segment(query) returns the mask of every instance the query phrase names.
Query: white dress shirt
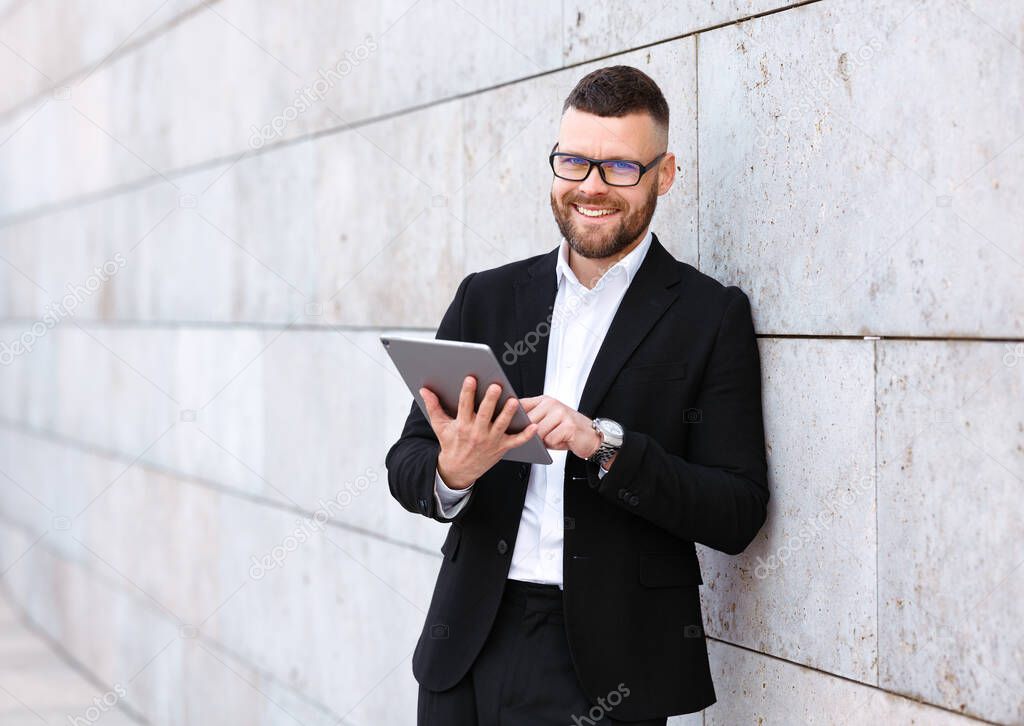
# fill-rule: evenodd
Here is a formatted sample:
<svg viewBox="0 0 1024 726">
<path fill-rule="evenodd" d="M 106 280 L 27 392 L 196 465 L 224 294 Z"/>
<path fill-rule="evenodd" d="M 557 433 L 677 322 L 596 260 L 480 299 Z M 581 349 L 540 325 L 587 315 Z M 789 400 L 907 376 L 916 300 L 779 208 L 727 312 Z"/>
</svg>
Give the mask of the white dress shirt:
<svg viewBox="0 0 1024 726">
<path fill-rule="evenodd" d="M 651 244 L 652 234 L 649 229 L 642 242 L 615 264 L 589 289 L 580 283 L 568 263 L 569 244 L 563 238 L 556 264 L 557 293 L 552 314 L 543 393 L 577 410 L 584 385 L 614 315 Z M 564 470 L 567 450 L 548 450 L 553 460 L 551 464 L 532 464 L 508 578 L 562 586 L 563 506 Z M 462 490 L 452 490 L 435 474 L 435 493 L 442 516 L 453 518 L 467 503 L 474 485 Z M 607 471 L 602 465 L 598 475 L 603 477 Z"/>
</svg>

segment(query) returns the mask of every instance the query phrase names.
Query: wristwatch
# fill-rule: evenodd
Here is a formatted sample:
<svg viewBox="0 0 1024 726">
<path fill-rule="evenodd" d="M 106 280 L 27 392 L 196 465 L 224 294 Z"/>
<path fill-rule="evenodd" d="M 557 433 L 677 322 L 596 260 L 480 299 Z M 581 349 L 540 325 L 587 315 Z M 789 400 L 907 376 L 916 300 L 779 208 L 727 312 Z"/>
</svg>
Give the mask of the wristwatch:
<svg viewBox="0 0 1024 726">
<path fill-rule="evenodd" d="M 616 421 L 605 418 L 594 418 L 591 426 L 601 435 L 601 443 L 595 452 L 587 458 L 587 461 L 594 462 L 602 465 L 609 460 L 618 452 L 622 445 L 624 432 L 623 427 Z"/>
</svg>

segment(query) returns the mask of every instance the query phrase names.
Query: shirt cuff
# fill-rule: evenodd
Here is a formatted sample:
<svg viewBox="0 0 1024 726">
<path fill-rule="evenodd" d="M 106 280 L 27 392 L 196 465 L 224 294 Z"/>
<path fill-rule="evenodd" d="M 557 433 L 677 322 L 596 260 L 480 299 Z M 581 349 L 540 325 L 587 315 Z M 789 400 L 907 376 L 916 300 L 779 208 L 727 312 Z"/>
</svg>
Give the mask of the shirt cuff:
<svg viewBox="0 0 1024 726">
<path fill-rule="evenodd" d="M 472 484 L 467 488 L 459 490 L 452 489 L 445 484 L 435 469 L 435 495 L 441 515 L 448 519 L 453 518 L 465 507 L 472 489 L 474 485 Z"/>
<path fill-rule="evenodd" d="M 599 479 L 604 477 L 608 472 L 609 474 L 609 470 L 605 468 L 603 464 L 602 463 L 599 467 L 598 473 Z"/>
</svg>

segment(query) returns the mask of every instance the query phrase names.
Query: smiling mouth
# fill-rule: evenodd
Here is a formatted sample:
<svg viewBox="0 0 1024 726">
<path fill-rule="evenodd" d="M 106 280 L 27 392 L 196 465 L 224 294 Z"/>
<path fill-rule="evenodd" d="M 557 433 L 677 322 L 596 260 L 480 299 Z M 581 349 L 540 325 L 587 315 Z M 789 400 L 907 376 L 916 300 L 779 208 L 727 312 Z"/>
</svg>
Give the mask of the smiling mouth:
<svg viewBox="0 0 1024 726">
<path fill-rule="evenodd" d="M 580 205 L 573 203 L 571 205 L 578 215 L 583 218 L 589 220 L 605 220 L 616 216 L 620 210 L 614 208 L 600 207 L 584 205 Z"/>
</svg>

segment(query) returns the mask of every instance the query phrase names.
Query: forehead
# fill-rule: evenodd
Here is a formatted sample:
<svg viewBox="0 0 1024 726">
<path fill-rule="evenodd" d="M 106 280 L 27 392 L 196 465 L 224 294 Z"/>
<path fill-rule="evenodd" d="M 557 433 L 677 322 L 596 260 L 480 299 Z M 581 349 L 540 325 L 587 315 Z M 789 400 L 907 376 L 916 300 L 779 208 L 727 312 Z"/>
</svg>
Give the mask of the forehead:
<svg viewBox="0 0 1024 726">
<path fill-rule="evenodd" d="M 562 116 L 558 135 L 559 151 L 576 153 L 594 158 L 617 158 L 630 159 L 645 158 L 653 153 L 656 142 L 655 122 L 648 113 L 633 113 L 618 117 L 605 117 L 592 114 L 570 107 Z"/>
</svg>

